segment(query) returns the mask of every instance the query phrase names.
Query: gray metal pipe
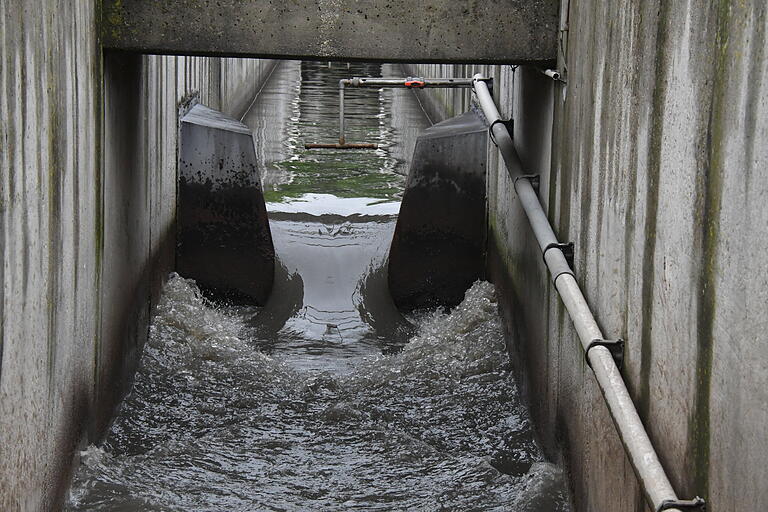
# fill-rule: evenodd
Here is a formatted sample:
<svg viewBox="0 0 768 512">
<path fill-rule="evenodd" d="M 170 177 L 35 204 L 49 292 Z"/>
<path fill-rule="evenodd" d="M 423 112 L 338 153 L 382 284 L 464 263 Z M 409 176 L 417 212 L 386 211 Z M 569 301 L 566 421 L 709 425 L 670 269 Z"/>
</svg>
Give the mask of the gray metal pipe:
<svg viewBox="0 0 768 512">
<path fill-rule="evenodd" d="M 339 80 L 339 98 L 340 102 L 339 119 L 339 147 L 345 147 L 345 111 L 344 92 L 346 87 L 369 88 L 412 88 L 416 89 L 425 88 L 472 88 L 475 79 L 448 78 L 380 78 L 354 77 L 349 79 L 343 79 Z M 367 143 L 366 147 L 375 146 Z M 320 147 L 316 143 L 312 147 Z M 486 81 L 491 79 L 481 79 Z"/>
<path fill-rule="evenodd" d="M 560 81 L 561 79 L 561 75 L 559 71 L 554 69 L 539 69 L 539 72 L 552 79 L 556 81 Z"/>
<path fill-rule="evenodd" d="M 346 86 L 364 88 L 379 88 L 383 87 L 394 88 L 472 88 L 475 79 L 471 78 L 416 78 L 412 77 L 404 78 L 382 78 L 354 77 L 342 80 Z M 490 81 L 490 79 L 481 78 L 485 81 Z"/>
<path fill-rule="evenodd" d="M 552 244 L 557 243 L 557 238 L 548 220 L 541 207 L 536 193 L 530 181 L 523 177 L 515 179 L 514 186 L 523 207 L 528 215 L 529 221 L 542 251 Z"/>
<path fill-rule="evenodd" d="M 339 80 L 339 145 L 342 146 L 345 144 L 345 114 L 344 116 L 345 109 L 345 80 Z"/>
<path fill-rule="evenodd" d="M 480 78 L 465 79 L 461 78 L 376 78 L 354 77 L 352 78 L 339 80 L 339 138 L 337 144 L 319 143 L 306 143 L 304 148 L 311 149 L 376 149 L 378 145 L 370 143 L 357 143 L 347 144 L 345 137 L 345 87 L 370 88 L 409 88 L 413 89 L 430 88 L 471 88 L 476 80 L 488 82 L 492 79 Z"/>
<path fill-rule="evenodd" d="M 555 286 L 574 325 L 584 350 L 588 350 L 587 357 L 626 452 L 644 492 L 646 500 L 654 510 L 681 511 L 668 503 L 678 499 L 654 449 L 630 396 L 624 381 L 609 349 L 600 345 L 592 346 L 592 342 L 604 338 L 572 272 L 563 269 L 567 267 L 566 259 L 561 249 L 551 246 L 557 239 L 536 194 L 529 177 L 525 176 L 511 136 L 503 123 L 492 97 L 482 76 L 476 74 L 473 88 L 477 99 L 491 127 L 492 134 L 506 164 L 522 206 L 531 225 L 539 245 L 544 254 L 545 262 L 554 279 Z"/>
</svg>

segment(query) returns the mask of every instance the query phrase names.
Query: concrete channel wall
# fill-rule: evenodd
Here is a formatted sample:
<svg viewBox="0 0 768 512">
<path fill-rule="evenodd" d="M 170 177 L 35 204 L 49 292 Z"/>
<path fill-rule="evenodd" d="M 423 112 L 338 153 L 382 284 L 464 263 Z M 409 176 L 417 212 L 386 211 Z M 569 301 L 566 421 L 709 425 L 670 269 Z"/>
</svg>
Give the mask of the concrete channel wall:
<svg viewBox="0 0 768 512">
<path fill-rule="evenodd" d="M 201 102 L 239 118 L 271 66 L 271 62 L 194 57 L 142 56 L 118 53 L 102 55 L 97 36 L 98 2 L 9 1 L 0 3 L 0 270 L 0 511 L 56 510 L 64 496 L 76 449 L 101 436 L 124 392 L 146 335 L 152 299 L 173 264 L 178 116 L 181 101 L 197 94 Z"/>
<path fill-rule="evenodd" d="M 693 3 L 588 0 L 570 3 L 567 33 L 558 67 L 566 73 L 567 84 L 556 83 L 531 68 L 420 65 L 406 70 L 422 76 L 468 76 L 479 70 L 497 77 L 495 93 L 503 115 L 515 114 L 515 142 L 525 167 L 541 174 L 540 198 L 561 241 L 575 241 L 575 273 L 605 335 L 628 340 L 623 375 L 675 489 L 682 497 L 705 496 L 712 511 L 768 510 L 768 335 L 765 330 L 768 311 L 768 144 L 768 18 L 764 1 Z M 576 511 L 646 511 L 641 493 L 570 322 L 543 266 L 542 258 L 495 147 L 491 146 L 489 173 L 490 272 L 500 291 L 512 351 L 525 377 L 525 389 L 543 444 L 554 457 L 561 453 L 568 467 Z M 445 116 L 460 113 L 469 100 L 468 93 L 423 91 Z"/>
</svg>

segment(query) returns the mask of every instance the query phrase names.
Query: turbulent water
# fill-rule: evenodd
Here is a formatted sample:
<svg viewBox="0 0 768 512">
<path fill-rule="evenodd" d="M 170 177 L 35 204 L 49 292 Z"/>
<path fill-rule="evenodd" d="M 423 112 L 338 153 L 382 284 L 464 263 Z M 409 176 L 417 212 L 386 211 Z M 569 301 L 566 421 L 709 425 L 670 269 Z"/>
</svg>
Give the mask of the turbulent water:
<svg viewBox="0 0 768 512">
<path fill-rule="evenodd" d="M 302 144 L 335 138 L 337 79 L 355 75 L 399 74 L 394 66 L 282 62 L 244 120 L 254 131 L 279 265 L 273 295 L 264 308 L 225 305 L 203 297 L 192 279 L 171 275 L 156 310 L 136 380 L 103 445 L 85 450 L 66 506 L 70 510 L 150 511 L 367 510 L 488 510 L 553 512 L 568 510 L 559 468 L 542 459 L 511 376 L 492 284 L 478 282 L 467 292 L 464 302 L 451 311 L 423 311 L 405 319 L 396 311 L 386 289 L 385 260 L 399 205 L 412 135 L 428 124 L 409 92 L 373 91 L 351 97 L 350 141 L 376 141 L 383 147 L 375 152 L 305 151 Z"/>
<path fill-rule="evenodd" d="M 353 371 L 342 374 L 300 371 L 277 356 L 265 356 L 244 316 L 209 305 L 192 281 L 174 275 L 167 285 L 151 329 L 151 334 L 133 392 L 126 402 L 105 446 L 87 450 L 70 505 L 77 510 L 313 510 L 318 509 L 401 510 L 495 510 L 544 511 L 565 510 L 557 469 L 542 461 L 531 437 L 527 416 L 519 401 L 510 375 L 492 285 L 478 282 L 469 290 L 463 303 L 449 314 L 438 312 L 421 315 L 417 334 L 398 353 L 361 360 Z"/>
</svg>

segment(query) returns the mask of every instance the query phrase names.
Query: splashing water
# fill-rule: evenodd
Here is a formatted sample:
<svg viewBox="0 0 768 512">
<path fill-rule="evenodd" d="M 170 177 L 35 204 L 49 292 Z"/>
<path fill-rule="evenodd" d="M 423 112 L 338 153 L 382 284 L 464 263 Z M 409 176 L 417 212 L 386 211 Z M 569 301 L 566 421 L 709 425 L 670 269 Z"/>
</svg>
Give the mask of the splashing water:
<svg viewBox="0 0 768 512">
<path fill-rule="evenodd" d="M 259 351 L 246 315 L 215 307 L 203 298 L 193 281 L 173 275 L 167 284 L 155 315 L 137 379 L 103 447 L 87 448 L 71 494 L 68 510 L 455 510 L 565 511 L 567 507 L 558 468 L 542 460 L 533 440 L 526 412 L 519 402 L 510 374 L 492 285 L 478 281 L 467 293 L 464 301 L 450 313 L 430 312 L 417 319 L 417 334 L 399 353 L 363 359 L 353 372 L 339 375 L 323 372 L 301 372 Z"/>
<path fill-rule="evenodd" d="M 71 490 L 67 510 L 152 511 L 193 511 L 432 510 L 551 512 L 569 510 L 559 469 L 544 460 L 534 441 L 528 417 L 512 379 L 492 284 L 479 282 L 468 290 L 464 301 L 450 312 L 420 312 L 406 321 L 394 307 L 387 288 L 386 261 L 414 137 L 426 123 L 410 91 L 358 91 L 349 93 L 349 138 L 355 141 L 376 141 L 380 149 L 374 152 L 304 152 L 302 144 L 336 138 L 338 79 L 356 75 L 399 75 L 391 65 L 282 62 L 244 120 L 253 129 L 278 261 L 275 289 L 265 308 L 232 307 L 208 302 L 192 281 L 172 274 L 157 306 L 135 382 L 102 446 L 85 449 Z"/>
</svg>

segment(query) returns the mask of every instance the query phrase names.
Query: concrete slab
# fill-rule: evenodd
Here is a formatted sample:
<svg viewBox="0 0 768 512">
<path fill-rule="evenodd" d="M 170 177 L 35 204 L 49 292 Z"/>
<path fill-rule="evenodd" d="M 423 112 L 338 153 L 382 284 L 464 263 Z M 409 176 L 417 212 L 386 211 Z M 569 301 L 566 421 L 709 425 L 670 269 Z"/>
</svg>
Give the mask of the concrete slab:
<svg viewBox="0 0 768 512">
<path fill-rule="evenodd" d="M 557 54 L 558 0 L 522 0 L 510 2 L 478 2 L 467 0 L 443 0 L 426 2 L 359 0 L 295 0 L 280 2 L 264 0 L 220 0 L 215 2 L 200 0 L 131 0 L 105 0 L 103 8 L 102 40 L 106 48 L 152 53 L 193 54 L 346 60 L 429 62 L 481 62 L 516 63 L 554 60 Z"/>
</svg>

